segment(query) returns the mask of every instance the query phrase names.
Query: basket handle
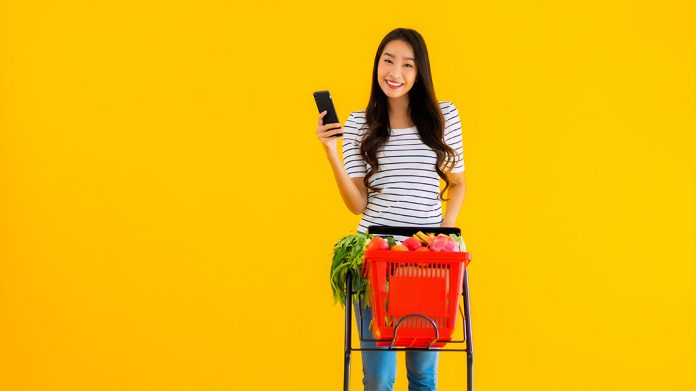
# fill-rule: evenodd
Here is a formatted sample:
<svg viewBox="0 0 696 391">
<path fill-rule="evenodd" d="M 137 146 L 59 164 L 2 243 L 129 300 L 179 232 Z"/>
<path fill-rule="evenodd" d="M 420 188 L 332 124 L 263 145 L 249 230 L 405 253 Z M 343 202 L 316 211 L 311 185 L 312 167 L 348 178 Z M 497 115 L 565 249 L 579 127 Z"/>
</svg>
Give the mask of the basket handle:
<svg viewBox="0 0 696 391">
<path fill-rule="evenodd" d="M 420 226 L 386 226 L 370 225 L 367 230 L 367 233 L 374 235 L 383 236 L 395 235 L 406 236 L 411 236 L 419 231 L 430 232 L 437 234 L 453 234 L 461 235 L 461 230 L 457 227 L 440 227 L 432 226 L 434 227 Z"/>
<path fill-rule="evenodd" d="M 429 317 L 425 315 L 417 313 L 413 313 L 403 317 L 396 323 L 394 331 L 394 336 L 390 345 L 390 348 L 393 348 L 394 343 L 396 342 L 398 330 L 402 322 L 406 319 L 414 317 L 420 317 L 424 318 L 430 322 L 433 327 L 435 331 L 435 337 L 428 346 L 429 349 L 439 338 L 439 331 L 437 326 L 435 322 Z"/>
</svg>

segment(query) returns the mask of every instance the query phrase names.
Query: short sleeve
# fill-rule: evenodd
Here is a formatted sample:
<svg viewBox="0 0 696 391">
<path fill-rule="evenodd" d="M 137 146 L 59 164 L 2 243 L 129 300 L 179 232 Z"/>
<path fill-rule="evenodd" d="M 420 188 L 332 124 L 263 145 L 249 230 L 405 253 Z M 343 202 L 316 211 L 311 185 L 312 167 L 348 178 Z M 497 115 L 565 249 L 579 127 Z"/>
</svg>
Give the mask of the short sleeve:
<svg viewBox="0 0 696 391">
<path fill-rule="evenodd" d="M 458 111 L 455 105 L 450 102 L 449 105 L 443 108 L 443 112 L 445 119 L 445 125 L 444 138 L 446 143 L 454 150 L 456 158 L 456 162 L 454 167 L 451 171 L 451 173 L 459 173 L 464 172 L 465 168 L 463 160 L 463 150 L 462 127 Z"/>
<path fill-rule="evenodd" d="M 357 118 L 354 113 L 351 113 L 343 126 L 344 129 L 342 149 L 343 153 L 343 161 L 344 167 L 349 177 L 356 178 L 365 177 L 367 172 L 366 165 L 360 154 L 359 133 Z"/>
</svg>

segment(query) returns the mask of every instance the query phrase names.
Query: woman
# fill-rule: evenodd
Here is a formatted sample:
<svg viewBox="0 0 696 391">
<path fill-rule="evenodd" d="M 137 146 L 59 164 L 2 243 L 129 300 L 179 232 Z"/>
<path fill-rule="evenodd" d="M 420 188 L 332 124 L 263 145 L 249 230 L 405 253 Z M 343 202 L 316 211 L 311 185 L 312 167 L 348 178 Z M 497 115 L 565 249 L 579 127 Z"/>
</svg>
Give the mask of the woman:
<svg viewBox="0 0 696 391">
<path fill-rule="evenodd" d="M 388 33 L 379 45 L 374 61 L 371 95 L 366 110 L 352 112 L 342 128 L 340 123 L 323 124 L 324 111 L 319 116 L 317 135 L 323 146 L 331 165 L 343 201 L 351 212 L 363 215 L 356 231 L 364 233 L 370 225 L 415 226 L 454 226 L 465 194 L 464 170 L 461 125 L 456 107 L 449 101 L 437 101 L 434 91 L 427 49 L 422 36 L 414 30 L 398 28 Z M 362 351 L 365 391 L 392 390 L 396 375 L 396 351 Z M 436 390 L 437 378 L 438 351 L 407 351 L 406 356 L 407 375 L 410 390 Z M 372 315 L 370 309 L 354 302 L 356 320 L 368 334 Z M 342 133 L 344 162 L 340 161 L 334 135 Z M 361 342 L 361 348 L 375 348 L 375 342 Z M 443 218 L 441 201 L 448 201 Z M 440 178 L 446 183 L 440 191 Z M 373 339 L 371 334 L 361 338 Z M 405 237 L 394 237 L 401 241 Z M 448 198 L 443 197 L 446 190 Z"/>
</svg>

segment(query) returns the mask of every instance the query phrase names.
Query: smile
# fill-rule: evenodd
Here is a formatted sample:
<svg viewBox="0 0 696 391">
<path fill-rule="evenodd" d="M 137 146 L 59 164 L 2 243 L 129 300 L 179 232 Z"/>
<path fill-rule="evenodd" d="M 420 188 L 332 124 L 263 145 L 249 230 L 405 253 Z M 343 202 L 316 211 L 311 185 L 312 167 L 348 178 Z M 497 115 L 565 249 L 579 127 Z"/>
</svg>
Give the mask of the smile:
<svg viewBox="0 0 696 391">
<path fill-rule="evenodd" d="M 387 83 L 390 88 L 395 89 L 400 88 L 404 83 L 397 84 L 393 83 L 388 80 L 386 80 Z"/>
</svg>

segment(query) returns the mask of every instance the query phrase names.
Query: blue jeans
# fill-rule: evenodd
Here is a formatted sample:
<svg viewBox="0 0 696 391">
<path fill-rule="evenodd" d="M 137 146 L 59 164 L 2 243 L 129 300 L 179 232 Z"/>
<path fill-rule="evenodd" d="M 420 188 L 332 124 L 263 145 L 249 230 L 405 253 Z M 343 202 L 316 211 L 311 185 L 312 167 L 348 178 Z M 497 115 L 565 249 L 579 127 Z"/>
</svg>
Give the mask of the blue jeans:
<svg viewBox="0 0 696 391">
<path fill-rule="evenodd" d="M 365 391 L 392 391 L 396 377 L 396 351 L 361 351 L 363 364 L 363 382 Z M 437 369 L 439 352 L 433 351 L 405 351 L 408 383 L 408 391 L 435 391 L 437 384 Z M 372 308 L 365 308 L 363 303 L 362 316 L 363 338 L 374 339 L 369 326 L 372 316 Z M 358 331 L 360 333 L 360 314 L 358 301 L 356 296 L 353 304 Z M 368 342 L 360 341 L 361 348 L 378 348 L 375 342 Z"/>
</svg>

